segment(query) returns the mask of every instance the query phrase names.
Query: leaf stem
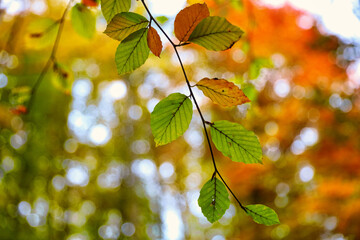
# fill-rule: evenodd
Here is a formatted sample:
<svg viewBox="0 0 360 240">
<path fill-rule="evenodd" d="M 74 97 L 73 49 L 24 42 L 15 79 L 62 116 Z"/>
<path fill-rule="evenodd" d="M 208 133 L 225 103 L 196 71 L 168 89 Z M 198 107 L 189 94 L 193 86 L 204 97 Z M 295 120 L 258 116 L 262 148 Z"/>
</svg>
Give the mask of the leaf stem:
<svg viewBox="0 0 360 240">
<path fill-rule="evenodd" d="M 174 45 L 176 47 L 180 47 L 191 44 L 188 42 L 184 42 L 186 43 L 182 43 Z"/>
<path fill-rule="evenodd" d="M 244 207 L 230 188 L 225 181 L 218 170 L 217 167 L 210 139 L 206 126 L 206 124 L 210 124 L 211 126 L 211 123 L 205 120 L 192 90 L 192 87 L 188 78 L 182 61 L 178 51 L 177 48 L 186 45 L 190 44 L 189 43 L 185 43 L 175 44 L 170 38 L 160 25 L 152 15 L 147 6 L 145 2 L 145 0 L 141 0 L 141 1 L 149 16 L 150 17 L 150 21 L 153 21 L 158 27 L 168 40 L 171 44 L 176 54 L 180 64 L 186 83 L 190 92 L 190 96 L 191 96 L 194 102 L 200 116 L 205 134 L 211 155 L 212 160 L 214 168 L 214 172 L 212 176 L 212 179 L 218 174 L 222 181 L 243 210 L 247 212 L 246 208 Z"/>
<path fill-rule="evenodd" d="M 227 184 L 217 169 L 216 172 L 219 176 L 221 180 L 222 180 L 226 187 L 230 192 L 235 199 L 238 203 L 241 208 L 247 213 L 247 208 L 243 206 L 236 196 L 231 189 Z"/>
<path fill-rule="evenodd" d="M 141 1 L 148 14 L 150 18 L 150 21 L 153 21 L 155 23 L 165 36 L 172 45 L 172 46 L 176 45 L 174 43 L 162 28 L 160 25 L 152 15 L 150 11 L 145 3 L 145 2 L 146 1 L 142 0 Z"/>
<path fill-rule="evenodd" d="M 57 21 L 59 23 L 59 27 L 53 47 L 49 58 L 42 70 L 31 91 L 31 94 L 30 99 L 28 103 L 28 109 L 27 113 L 29 113 L 34 101 L 35 96 L 40 85 L 46 74 L 51 66 L 55 61 L 58 48 L 63 29 L 64 25 L 65 18 L 68 12 L 73 1 L 74 0 L 69 0 L 69 1 L 63 13 L 61 18 Z"/>
</svg>

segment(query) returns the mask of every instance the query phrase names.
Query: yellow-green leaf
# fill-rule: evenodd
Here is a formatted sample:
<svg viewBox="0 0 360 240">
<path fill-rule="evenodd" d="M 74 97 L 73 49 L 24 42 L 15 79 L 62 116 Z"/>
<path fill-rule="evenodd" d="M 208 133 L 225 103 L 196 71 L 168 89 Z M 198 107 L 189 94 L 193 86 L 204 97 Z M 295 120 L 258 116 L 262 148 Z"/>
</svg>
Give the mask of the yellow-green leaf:
<svg viewBox="0 0 360 240">
<path fill-rule="evenodd" d="M 114 16 L 110 23 L 108 24 L 106 30 L 103 32 L 106 34 L 110 37 L 116 40 L 122 41 L 124 39 L 132 33 L 140 29 L 145 28 L 148 24 L 148 20 L 144 17 L 136 13 L 128 12 L 124 12 L 118 14 Z"/>
<path fill-rule="evenodd" d="M 216 148 L 233 161 L 237 162 L 250 163 L 262 163 L 262 151 L 261 146 L 258 139 L 256 135 L 251 131 L 246 130 L 242 125 L 224 120 L 218 121 L 211 124 L 211 136 Z"/>
<path fill-rule="evenodd" d="M 71 19 L 72 25 L 75 31 L 80 35 L 85 38 L 90 39 L 94 36 L 96 29 L 96 18 L 92 11 L 88 9 L 85 5 L 81 4 L 78 4 L 74 5 L 71 11 Z"/>
<path fill-rule="evenodd" d="M 131 0 L 101 0 L 101 9 L 104 16 L 108 23 L 109 22 L 110 22 L 115 15 L 122 12 L 128 12 L 131 6 Z"/>
<path fill-rule="evenodd" d="M 218 220 L 223 216 L 230 205 L 229 195 L 224 184 L 218 179 L 215 177 L 210 180 L 202 187 L 198 201 L 198 203 L 204 215 L 208 220 L 208 221 L 212 223 Z"/>
<path fill-rule="evenodd" d="M 181 136 L 188 128 L 191 121 L 193 112 L 192 107 L 192 103 L 190 99 L 186 96 L 182 94 L 178 93 L 173 93 L 166 98 L 161 101 L 155 106 L 154 110 L 151 114 L 151 127 L 155 142 L 157 146 L 166 144 L 171 142 Z"/>
<path fill-rule="evenodd" d="M 273 66 L 272 62 L 270 59 L 264 58 L 256 58 L 258 59 L 254 59 L 251 63 L 248 72 L 248 78 L 251 80 L 258 78 L 260 74 L 262 68 L 272 68 Z"/>
<path fill-rule="evenodd" d="M 190 36 L 188 40 L 199 45 L 204 47 L 209 50 L 220 51 L 225 50 L 230 48 L 239 40 L 243 33 L 241 29 L 229 23 L 224 17 L 212 16 L 204 19 L 198 24 Z"/>
<path fill-rule="evenodd" d="M 148 30 L 147 28 L 143 28 L 131 34 L 122 41 L 117 48 L 115 56 L 115 60 L 117 67 L 118 72 L 120 75 L 126 73 L 130 72 L 134 70 L 144 64 L 148 57 L 149 53 L 149 49 L 147 43 L 147 34 Z"/>
<path fill-rule="evenodd" d="M 256 205 L 247 205 L 245 208 L 248 215 L 251 216 L 256 223 L 263 224 L 267 226 L 278 224 L 280 223 L 280 222 L 276 213 L 274 210 L 264 205 L 258 204 L 254 204 Z"/>
<path fill-rule="evenodd" d="M 160 24 L 165 24 L 169 19 L 165 16 L 159 16 L 155 18 L 157 22 L 162 23 Z"/>
<path fill-rule="evenodd" d="M 250 101 L 246 95 L 244 94 L 242 90 L 233 83 L 223 79 L 218 79 L 214 78 L 214 79 L 205 78 L 201 80 L 196 84 L 199 89 L 203 91 L 204 95 L 208 97 L 213 101 L 218 104 L 222 106 L 227 107 L 244 104 Z"/>
</svg>

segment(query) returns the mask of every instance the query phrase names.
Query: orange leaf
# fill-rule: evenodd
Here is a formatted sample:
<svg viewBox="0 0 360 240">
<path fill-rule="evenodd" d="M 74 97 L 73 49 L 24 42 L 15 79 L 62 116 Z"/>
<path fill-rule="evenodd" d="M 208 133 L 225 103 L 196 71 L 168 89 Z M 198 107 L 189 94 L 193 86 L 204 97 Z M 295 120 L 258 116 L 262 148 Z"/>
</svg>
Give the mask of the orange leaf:
<svg viewBox="0 0 360 240">
<path fill-rule="evenodd" d="M 147 39 L 148 46 L 153 54 L 156 56 L 160 57 L 160 56 L 162 49 L 162 43 L 159 35 L 155 29 L 151 27 L 150 27 L 148 32 Z"/>
<path fill-rule="evenodd" d="M 84 6 L 94 7 L 98 6 L 98 1 L 94 0 L 82 0 L 82 4 L 86 5 Z"/>
<path fill-rule="evenodd" d="M 181 41 L 179 42 L 186 42 L 191 34 L 195 28 L 201 21 L 202 20 L 210 15 L 206 3 L 202 4 L 197 3 L 185 8 L 178 13 L 176 17 L 174 25 L 174 29 L 176 37 Z"/>
<path fill-rule="evenodd" d="M 223 79 L 218 79 L 216 78 L 212 79 L 206 78 L 201 79 L 196 85 L 199 89 L 203 91 L 204 95 L 210 98 L 214 102 L 222 106 L 227 107 L 244 104 L 250 101 L 240 88 L 239 88 L 233 83 Z"/>
<path fill-rule="evenodd" d="M 11 112 L 16 115 L 26 114 L 27 112 L 27 108 L 23 105 L 20 105 L 16 106 L 17 107 L 11 109 Z"/>
</svg>

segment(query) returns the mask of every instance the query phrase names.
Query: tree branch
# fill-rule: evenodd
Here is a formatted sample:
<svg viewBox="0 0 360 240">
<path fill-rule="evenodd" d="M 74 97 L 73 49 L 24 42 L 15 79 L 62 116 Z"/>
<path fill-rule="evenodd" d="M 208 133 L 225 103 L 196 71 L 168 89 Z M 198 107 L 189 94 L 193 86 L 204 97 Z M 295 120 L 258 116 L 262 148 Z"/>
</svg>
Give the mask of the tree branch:
<svg viewBox="0 0 360 240">
<path fill-rule="evenodd" d="M 32 106 L 38 89 L 41 83 L 49 69 L 54 62 L 56 58 L 56 55 L 58 48 L 64 25 L 65 19 L 66 16 L 68 12 L 73 1 L 74 0 L 69 0 L 69 1 L 63 13 L 61 18 L 58 21 L 59 27 L 53 47 L 50 56 L 42 70 L 31 91 L 30 98 L 30 99 L 27 106 L 27 113 L 29 113 Z"/>
<path fill-rule="evenodd" d="M 223 178 L 217 168 L 216 162 L 214 156 L 213 150 L 212 148 L 210 139 L 206 126 L 209 122 L 204 119 L 203 115 L 195 97 L 192 90 L 192 86 L 191 86 L 188 78 L 182 61 L 178 51 L 177 48 L 186 45 L 190 43 L 176 44 L 174 43 L 160 25 L 152 15 L 147 6 L 145 2 L 145 0 L 141 0 L 142 3 L 148 14 L 150 18 L 150 21 L 155 23 L 168 40 L 171 44 L 176 54 L 182 70 L 183 74 L 191 96 L 195 104 L 200 116 L 205 134 L 211 155 L 212 160 L 214 168 L 214 172 L 212 176 L 212 179 L 218 174 L 220 178 L 232 195 L 236 200 L 242 209 L 246 212 L 247 212 L 246 208 L 244 207 L 232 191 Z"/>
</svg>

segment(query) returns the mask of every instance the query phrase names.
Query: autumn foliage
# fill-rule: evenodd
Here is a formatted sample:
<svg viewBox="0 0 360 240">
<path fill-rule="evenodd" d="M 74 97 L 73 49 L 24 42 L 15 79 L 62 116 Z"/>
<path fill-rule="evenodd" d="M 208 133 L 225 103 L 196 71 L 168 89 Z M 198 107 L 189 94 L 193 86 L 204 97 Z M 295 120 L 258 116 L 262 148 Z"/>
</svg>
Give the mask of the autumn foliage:
<svg viewBox="0 0 360 240">
<path fill-rule="evenodd" d="M 47 1 L 47 10 L 36 14 L 28 10 L 13 16 L 0 12 L 0 157 L 0 239 L 166 239 L 176 228 L 179 239 L 360 239 L 360 202 L 359 198 L 360 170 L 360 94 L 354 59 L 347 59 L 346 49 L 355 47 L 334 36 L 327 34 L 310 14 L 294 9 L 288 3 L 280 8 L 269 8 L 259 0 L 230 1 L 224 0 L 191 1 L 175 16 L 149 16 L 141 1 L 83 0 L 66 6 L 58 1 Z M 304 18 L 312 23 L 305 27 L 298 23 Z M 209 133 L 210 147 L 204 134 L 204 125 Z M 169 39 L 165 37 L 156 22 L 163 28 Z M 270 207 L 276 211 L 280 225 L 274 215 Z M 213 155 L 218 171 L 214 172 Z M 182 66 L 187 77 L 185 81 Z M 194 97 L 201 111 L 200 115 Z"/>
</svg>

